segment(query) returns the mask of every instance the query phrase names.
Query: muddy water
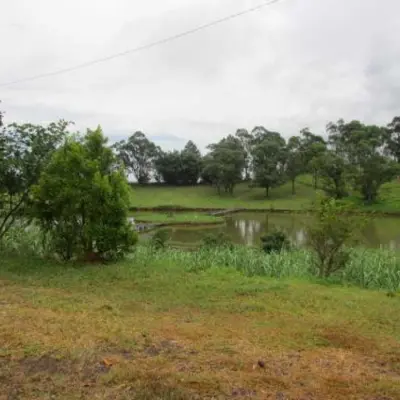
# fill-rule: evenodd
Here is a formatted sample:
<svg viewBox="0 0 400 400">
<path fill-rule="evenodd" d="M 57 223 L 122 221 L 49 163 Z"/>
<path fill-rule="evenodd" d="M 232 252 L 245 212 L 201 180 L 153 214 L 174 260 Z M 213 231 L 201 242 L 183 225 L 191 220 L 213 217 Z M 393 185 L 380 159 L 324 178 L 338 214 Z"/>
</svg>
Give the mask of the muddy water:
<svg viewBox="0 0 400 400">
<path fill-rule="evenodd" d="M 226 224 L 216 227 L 206 227 L 188 228 L 176 227 L 169 229 L 172 242 L 181 243 L 187 245 L 196 245 L 207 234 L 221 231 L 230 236 L 233 241 L 240 244 L 253 245 L 258 245 L 260 242 L 260 238 L 264 233 L 277 229 L 284 230 L 289 236 L 294 243 L 301 246 L 305 243 L 305 232 L 304 230 L 307 216 L 298 214 L 260 213 L 239 213 L 226 218 Z M 375 218 L 370 220 L 362 233 L 362 239 L 363 245 L 373 248 L 384 247 L 394 249 L 400 249 L 400 218 Z"/>
</svg>

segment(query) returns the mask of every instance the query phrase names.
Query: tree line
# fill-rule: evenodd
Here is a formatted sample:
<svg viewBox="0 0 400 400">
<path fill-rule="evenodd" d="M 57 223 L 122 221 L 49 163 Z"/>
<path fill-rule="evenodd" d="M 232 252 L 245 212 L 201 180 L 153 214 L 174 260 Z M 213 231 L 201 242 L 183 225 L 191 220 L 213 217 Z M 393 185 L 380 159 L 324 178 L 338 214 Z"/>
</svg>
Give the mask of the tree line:
<svg viewBox="0 0 400 400">
<path fill-rule="evenodd" d="M 131 192 L 123 165 L 110 146 L 100 127 L 94 130 L 88 129 L 85 134 L 69 132 L 69 123 L 63 120 L 45 125 L 11 123 L 3 126 L 2 113 L 0 114 L 0 251 L 4 250 L 4 244 L 9 232 L 13 231 L 25 236 L 30 229 L 39 229 L 43 244 L 49 255 L 65 260 L 101 261 L 119 258 L 132 249 L 137 241 L 137 235 L 133 225 L 127 220 L 131 199 Z"/>
<path fill-rule="evenodd" d="M 193 141 L 188 142 L 182 151 L 164 151 L 141 132 L 136 132 L 126 140 L 117 143 L 112 147 L 129 172 L 135 176 L 139 184 L 147 184 L 153 180 L 170 185 L 194 185 L 200 182 L 214 186 L 219 193 L 224 192 L 233 194 L 236 185 L 245 180 L 265 189 L 266 197 L 270 195 L 271 189 L 291 181 L 292 193 L 296 194 L 296 181 L 298 176 L 306 173 L 312 175 L 314 188 L 322 188 L 329 196 L 340 199 L 350 195 L 355 190 L 361 193 L 366 202 L 371 203 L 376 200 L 381 185 L 391 180 L 399 174 L 400 152 L 400 117 L 396 117 L 386 126 L 368 125 L 358 121 L 345 122 L 341 120 L 327 124 L 325 137 L 313 133 L 307 127 L 287 140 L 279 133 L 258 125 L 252 130 L 240 129 L 234 134 L 223 138 L 218 142 L 207 146 L 207 153 L 203 157 Z"/>
<path fill-rule="evenodd" d="M 215 187 L 218 192 L 233 193 L 236 185 L 244 180 L 265 189 L 266 197 L 276 187 L 290 180 L 295 195 L 297 177 L 308 172 L 313 178 L 313 185 L 324 189 L 330 197 L 341 199 L 358 190 L 366 202 L 375 202 L 381 185 L 391 180 L 399 173 L 400 153 L 400 116 L 386 126 L 367 125 L 357 121 L 346 122 L 342 120 L 328 124 L 326 137 L 319 136 L 306 129 L 287 140 L 279 133 L 259 126 L 250 131 L 242 129 L 208 146 L 206 155 L 202 155 L 196 145 L 190 140 L 181 151 L 164 151 L 140 132 L 136 132 L 126 140 L 110 145 L 101 128 L 89 129 L 83 134 L 69 131 L 70 123 L 62 120 L 45 125 L 4 123 L 4 113 L 0 112 L 0 246 L 9 231 L 16 227 L 23 230 L 33 222 L 41 231 L 51 253 L 63 259 L 119 258 L 136 244 L 137 237 L 127 217 L 131 201 L 131 193 L 127 177 L 133 173 L 140 184 L 147 184 L 153 180 L 170 185 L 195 185 L 201 182 Z"/>
</svg>

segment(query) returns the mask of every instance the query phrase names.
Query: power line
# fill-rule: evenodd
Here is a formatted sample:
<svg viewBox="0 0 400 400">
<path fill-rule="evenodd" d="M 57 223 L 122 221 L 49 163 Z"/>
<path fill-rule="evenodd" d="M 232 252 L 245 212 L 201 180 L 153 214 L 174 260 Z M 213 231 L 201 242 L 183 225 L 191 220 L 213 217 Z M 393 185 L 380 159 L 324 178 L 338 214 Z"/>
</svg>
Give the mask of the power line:
<svg viewBox="0 0 400 400">
<path fill-rule="evenodd" d="M 193 34 L 198 32 L 239 17 L 259 10 L 279 2 L 282 0 L 269 0 L 250 8 L 210 22 L 191 29 L 141 46 L 100 58 L 96 59 L 74 66 L 32 76 L 0 84 L 0 87 L 5 87 L 53 76 L 63 74 L 85 68 L 131 54 L 150 49 L 154 47 L 162 45 Z"/>
</svg>

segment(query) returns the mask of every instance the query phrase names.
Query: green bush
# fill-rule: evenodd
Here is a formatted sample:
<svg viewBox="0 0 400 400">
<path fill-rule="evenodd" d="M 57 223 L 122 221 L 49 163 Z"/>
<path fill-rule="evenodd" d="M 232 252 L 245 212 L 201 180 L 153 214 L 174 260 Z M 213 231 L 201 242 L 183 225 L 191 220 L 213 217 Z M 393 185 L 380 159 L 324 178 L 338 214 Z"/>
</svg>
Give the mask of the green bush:
<svg viewBox="0 0 400 400">
<path fill-rule="evenodd" d="M 167 243 L 169 239 L 169 235 L 168 230 L 164 229 L 160 229 L 155 232 L 150 241 L 151 246 L 156 250 L 163 249 L 165 248 Z"/>
<path fill-rule="evenodd" d="M 202 240 L 202 244 L 201 247 L 204 248 L 232 248 L 233 244 L 229 236 L 222 232 L 220 232 L 216 234 L 209 234 L 205 236 Z"/>
<path fill-rule="evenodd" d="M 133 247 L 137 240 L 137 235 L 132 226 L 128 221 L 129 189 L 124 173 L 116 162 L 112 152 L 106 145 L 106 141 L 100 128 L 94 131 L 89 130 L 84 138 L 70 138 L 60 149 L 56 151 L 34 190 L 34 215 L 43 231 L 50 236 L 55 253 L 64 260 L 81 259 L 92 261 L 115 259 L 120 258 Z"/>
<path fill-rule="evenodd" d="M 306 231 L 308 244 L 314 253 L 314 263 L 320 277 L 328 277 L 334 273 L 344 269 L 348 264 L 350 260 L 350 253 L 349 246 L 354 245 L 364 221 L 351 215 L 351 206 L 340 204 L 337 200 L 320 196 L 314 204 L 314 218 L 310 218 L 313 222 L 307 226 Z"/>
<path fill-rule="evenodd" d="M 261 237 L 261 243 L 262 241 L 261 247 L 265 253 L 269 254 L 275 252 L 281 252 L 282 250 L 286 250 L 290 248 L 290 242 L 285 232 L 281 231 L 273 231 Z"/>
<path fill-rule="evenodd" d="M 192 272 L 199 272 L 213 269 L 217 271 L 223 267 L 236 270 L 247 276 L 256 276 L 283 279 L 303 279 L 315 282 L 315 273 L 310 267 L 315 260 L 314 252 L 304 248 L 295 248 L 288 252 L 284 251 L 267 254 L 260 249 L 252 248 L 245 246 L 235 246 L 231 249 L 222 247 L 216 248 L 203 248 L 196 251 L 187 251 L 168 248 L 161 252 L 156 252 L 149 246 L 143 246 L 139 245 L 132 256 L 132 265 L 149 265 L 158 264 L 166 266 L 177 265 Z M 400 291 L 400 260 L 396 252 L 387 250 L 377 249 L 351 248 L 349 252 L 350 258 L 344 269 L 340 270 L 334 275 L 328 278 L 317 279 L 318 283 L 352 285 L 368 289 L 381 289 L 395 293 Z"/>
</svg>

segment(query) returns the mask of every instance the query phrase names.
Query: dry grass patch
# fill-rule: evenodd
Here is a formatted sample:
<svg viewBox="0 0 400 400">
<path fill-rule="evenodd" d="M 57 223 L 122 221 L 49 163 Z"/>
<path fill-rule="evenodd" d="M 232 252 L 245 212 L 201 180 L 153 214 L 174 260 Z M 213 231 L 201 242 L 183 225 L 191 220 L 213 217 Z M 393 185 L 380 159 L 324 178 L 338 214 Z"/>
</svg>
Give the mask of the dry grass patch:
<svg viewBox="0 0 400 400">
<path fill-rule="evenodd" d="M 181 270 L 146 266 L 146 273 L 138 267 L 137 272 L 120 270 L 117 280 L 115 266 L 96 268 L 88 267 L 66 271 L 18 274 L 14 275 L 8 271 L 0 282 L 0 399 L 178 399 L 281 399 L 311 400 L 342 399 L 395 400 L 400 398 L 400 362 L 399 318 L 400 304 L 397 298 L 387 298 L 384 293 L 321 286 L 297 282 L 281 283 L 258 278 L 245 278 L 235 273 L 208 272 L 201 274 L 183 274 Z M 236 294 L 263 285 L 265 289 L 248 298 Z M 272 291 L 267 288 L 281 285 L 281 289 Z"/>
</svg>

